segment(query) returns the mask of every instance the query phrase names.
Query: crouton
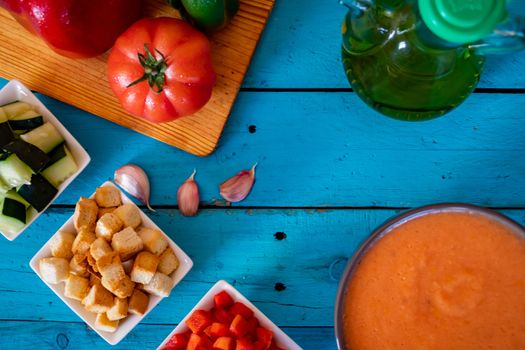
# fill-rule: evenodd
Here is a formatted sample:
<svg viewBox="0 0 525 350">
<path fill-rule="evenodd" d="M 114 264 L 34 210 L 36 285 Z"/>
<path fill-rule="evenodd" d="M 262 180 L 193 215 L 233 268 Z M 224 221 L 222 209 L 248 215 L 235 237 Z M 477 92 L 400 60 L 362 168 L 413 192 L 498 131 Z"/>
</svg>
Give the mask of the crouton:
<svg viewBox="0 0 525 350">
<path fill-rule="evenodd" d="M 82 302 L 85 306 L 86 310 L 97 313 L 103 313 L 109 310 L 113 305 L 113 294 L 106 289 L 100 284 L 96 284 L 92 286 L 87 295 Z"/>
<path fill-rule="evenodd" d="M 102 285 L 111 292 L 115 295 L 120 298 L 126 298 L 130 296 L 133 292 L 135 284 L 128 276 L 125 276 L 119 280 L 112 279 L 108 279 L 104 276 L 102 276 L 101 281 Z"/>
<path fill-rule="evenodd" d="M 107 241 L 103 238 L 99 237 L 91 244 L 90 249 L 90 255 L 97 261 L 104 256 L 108 254 L 113 252 L 110 246 Z"/>
<path fill-rule="evenodd" d="M 113 237 L 111 244 L 114 251 L 118 252 L 123 262 L 131 258 L 137 253 L 143 249 L 143 243 L 141 238 L 137 234 L 132 227 L 126 227 L 125 229 L 115 234 Z"/>
<path fill-rule="evenodd" d="M 108 310 L 106 314 L 108 319 L 114 321 L 122 319 L 126 317 L 128 313 L 128 304 L 127 300 L 128 299 L 115 297 L 113 306 Z"/>
<path fill-rule="evenodd" d="M 66 280 L 69 276 L 69 262 L 63 258 L 51 257 L 40 259 L 39 264 L 39 271 L 42 276 L 43 280 L 51 284 L 57 284 L 61 282 Z"/>
<path fill-rule="evenodd" d="M 173 280 L 168 276 L 157 271 L 148 284 L 144 284 L 144 290 L 156 296 L 165 297 L 169 296 L 171 290 L 173 286 Z"/>
<path fill-rule="evenodd" d="M 89 251 L 91 243 L 96 239 L 95 234 L 86 227 L 84 225 L 78 232 L 72 245 L 72 250 L 73 254 L 77 254 L 84 255 Z"/>
<path fill-rule="evenodd" d="M 130 227 L 137 228 L 141 223 L 141 219 L 139 209 L 133 204 L 129 203 L 121 206 L 114 210 L 113 214 L 117 215 L 122 221 L 124 223 L 124 227 Z"/>
<path fill-rule="evenodd" d="M 70 272 L 78 276 L 83 277 L 88 277 L 89 275 L 88 268 L 88 263 L 85 255 L 75 254 L 71 259 L 69 264 Z"/>
<path fill-rule="evenodd" d="M 52 237 L 49 242 L 49 246 L 52 254 L 55 257 L 63 258 L 67 259 L 71 259 L 73 255 L 72 248 L 73 243 L 75 239 L 75 235 L 71 233 L 67 232 L 60 231 Z"/>
<path fill-rule="evenodd" d="M 98 206 L 94 200 L 83 197 L 77 202 L 75 209 L 74 216 L 74 226 L 77 231 L 82 227 L 86 226 L 88 230 L 94 231 L 97 218 L 98 210 Z"/>
<path fill-rule="evenodd" d="M 107 317 L 106 313 L 98 313 L 96 317 L 94 327 L 99 330 L 107 332 L 115 332 L 118 326 L 119 322 L 118 320 L 111 320 Z"/>
<path fill-rule="evenodd" d="M 136 256 L 133 267 L 131 273 L 131 280 L 135 282 L 146 284 L 150 282 L 154 275 L 157 269 L 159 262 L 159 258 L 155 255 L 151 253 L 146 251 L 142 251 Z"/>
<path fill-rule="evenodd" d="M 116 208 L 117 207 L 100 208 L 99 206 L 98 212 L 97 219 L 99 219 L 104 215 L 107 213 L 112 213 Z"/>
<path fill-rule="evenodd" d="M 166 249 L 168 245 L 168 241 L 160 231 L 156 229 L 142 227 L 138 229 L 137 233 L 144 243 L 145 249 L 154 254 L 159 255 Z"/>
<path fill-rule="evenodd" d="M 160 256 L 158 268 L 158 271 L 166 275 L 169 275 L 178 268 L 179 264 L 179 261 L 173 250 L 169 247 L 160 255 Z"/>
<path fill-rule="evenodd" d="M 90 285 L 92 286 L 96 284 L 101 285 L 101 278 L 98 274 L 92 273 L 89 274 Z"/>
<path fill-rule="evenodd" d="M 95 196 L 95 201 L 99 207 L 116 207 L 121 205 L 121 194 L 119 189 L 115 187 L 111 186 L 103 186 L 105 187 L 100 187 L 96 189 Z"/>
<path fill-rule="evenodd" d="M 118 253 L 116 251 L 111 253 L 107 254 L 99 259 L 96 264 L 99 271 L 101 275 L 110 281 L 118 281 L 126 276 Z"/>
<path fill-rule="evenodd" d="M 64 294 L 66 297 L 81 301 L 85 298 L 89 291 L 90 290 L 89 281 L 87 278 L 80 277 L 73 274 L 70 274 L 68 278 L 65 282 Z"/>
<path fill-rule="evenodd" d="M 99 272 L 97 265 L 97 262 L 93 256 L 92 256 L 90 251 L 89 250 L 86 254 L 86 259 L 90 268 L 95 272 Z"/>
<path fill-rule="evenodd" d="M 122 262 L 122 264 L 126 274 L 129 275 L 130 275 L 133 267 L 134 261 L 135 260 L 131 259 L 124 262 Z"/>
<path fill-rule="evenodd" d="M 96 224 L 95 232 L 97 237 L 101 237 L 107 240 L 107 241 L 111 241 L 114 234 L 120 231 L 123 227 L 123 222 L 119 217 L 112 213 L 106 213 L 100 218 Z"/>
<path fill-rule="evenodd" d="M 149 296 L 145 293 L 144 293 L 137 289 L 135 289 L 129 300 L 128 311 L 130 313 L 138 315 L 144 315 L 148 307 L 149 301 Z"/>
</svg>

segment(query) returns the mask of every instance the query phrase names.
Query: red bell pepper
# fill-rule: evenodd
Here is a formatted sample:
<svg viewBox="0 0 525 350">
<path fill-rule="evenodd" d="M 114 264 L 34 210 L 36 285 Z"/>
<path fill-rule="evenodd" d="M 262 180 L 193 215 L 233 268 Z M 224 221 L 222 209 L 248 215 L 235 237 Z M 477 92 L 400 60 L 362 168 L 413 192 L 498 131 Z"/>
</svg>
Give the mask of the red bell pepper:
<svg viewBox="0 0 525 350">
<path fill-rule="evenodd" d="M 6 8 L 18 22 L 22 24 L 26 29 L 43 39 L 50 48 L 62 55 L 74 58 L 93 57 L 103 53 L 112 47 L 118 36 L 134 22 L 138 19 L 141 13 L 141 0 L 9 0 L 0 0 L 0 7 Z"/>
</svg>

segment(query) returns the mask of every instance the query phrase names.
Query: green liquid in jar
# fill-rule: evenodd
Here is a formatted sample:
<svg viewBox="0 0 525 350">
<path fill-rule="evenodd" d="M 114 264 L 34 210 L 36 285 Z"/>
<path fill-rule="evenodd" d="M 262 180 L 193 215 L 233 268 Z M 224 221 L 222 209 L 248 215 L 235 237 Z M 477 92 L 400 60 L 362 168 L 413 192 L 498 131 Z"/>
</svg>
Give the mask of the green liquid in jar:
<svg viewBox="0 0 525 350">
<path fill-rule="evenodd" d="M 415 121 L 426 120 L 440 116 L 455 108 L 468 97 L 478 83 L 484 60 L 482 56 L 476 55 L 472 49 L 465 46 L 448 48 L 431 46 L 422 42 L 417 29 L 418 25 L 412 5 L 406 5 L 391 12 L 388 8 L 369 10 L 358 16 L 348 13 L 343 26 L 343 38 L 342 59 L 347 77 L 355 92 L 370 106 L 383 114 L 400 120 Z"/>
</svg>

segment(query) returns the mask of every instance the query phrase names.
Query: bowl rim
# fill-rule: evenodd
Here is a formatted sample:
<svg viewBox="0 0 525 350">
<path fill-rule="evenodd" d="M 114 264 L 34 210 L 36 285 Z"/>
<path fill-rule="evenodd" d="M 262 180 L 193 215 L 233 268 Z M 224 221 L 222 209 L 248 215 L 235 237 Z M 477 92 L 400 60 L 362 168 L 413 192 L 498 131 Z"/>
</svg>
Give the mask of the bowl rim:
<svg viewBox="0 0 525 350">
<path fill-rule="evenodd" d="M 140 316 L 130 314 L 127 318 L 133 318 L 124 330 L 120 323 L 116 331 L 111 333 L 99 330 L 94 327 L 94 322 L 87 320 L 86 315 L 92 314 L 82 307 L 79 312 L 77 309 L 77 300 L 65 297 L 62 291 L 58 291 L 57 288 L 63 289 L 63 283 L 52 285 L 45 281 L 41 276 L 39 269 L 38 261 L 43 258 L 49 248 L 49 244 L 51 239 L 62 230 L 68 231 L 65 227 L 72 225 L 73 215 L 71 215 L 63 224 L 42 246 L 32 258 L 29 263 L 31 268 L 44 284 L 56 294 L 68 308 L 72 311 L 88 326 L 107 342 L 111 345 L 116 345 L 122 340 L 165 298 L 151 295 L 149 301 L 148 308 L 144 314 Z M 181 248 L 148 216 L 119 188 L 113 182 L 107 181 L 97 187 L 111 186 L 119 189 L 123 204 L 132 204 L 138 209 L 144 226 L 159 230 L 168 241 L 169 245 L 174 251 L 180 263 L 179 267 L 170 277 L 173 282 L 169 297 L 177 285 L 180 283 L 193 267 L 193 262 L 186 252 Z M 175 275 L 176 271 L 181 271 L 178 277 Z M 94 198 L 94 193 L 88 198 Z"/>
<path fill-rule="evenodd" d="M 359 247 L 348 261 L 346 266 L 339 279 L 334 308 L 334 331 L 338 350 L 350 350 L 344 343 L 344 339 L 342 323 L 342 313 L 344 298 L 348 287 L 355 271 L 366 254 L 374 245 L 378 241 L 396 228 L 414 219 L 430 214 L 442 212 L 463 212 L 480 214 L 488 218 L 492 218 L 500 223 L 509 227 L 518 234 L 525 238 L 525 227 L 520 224 L 516 221 L 501 213 L 492 209 L 471 204 L 451 202 L 427 205 L 407 210 L 386 220 L 385 222 L 372 231 L 372 232 Z"/>
<path fill-rule="evenodd" d="M 56 194 L 43 210 L 39 212 L 32 207 L 29 210 L 27 216 L 31 216 L 21 230 L 11 236 L 0 231 L 0 232 L 8 241 L 13 241 L 34 223 L 64 191 L 83 171 L 87 167 L 91 160 L 89 154 L 74 136 L 33 92 L 22 83 L 16 79 L 12 79 L 0 89 L 0 98 L 5 94 L 13 94 L 17 96 L 19 101 L 27 102 L 32 104 L 36 104 L 36 106 L 46 122 L 49 122 L 58 129 L 68 147 L 73 154 L 78 167 L 78 170 L 58 186 Z M 26 98 L 19 98 L 22 96 Z"/>
<path fill-rule="evenodd" d="M 209 309 L 204 305 L 212 305 L 214 296 L 221 291 L 227 291 L 233 299 L 243 303 L 249 307 L 254 313 L 254 317 L 256 317 L 261 325 L 268 328 L 272 331 L 280 346 L 285 346 L 290 350 L 302 350 L 302 348 L 289 336 L 272 321 L 238 290 L 230 284 L 224 280 L 219 280 L 210 288 L 169 334 L 155 350 L 161 350 L 163 346 L 167 343 L 174 334 L 188 330 L 185 322 L 196 309 Z"/>
</svg>

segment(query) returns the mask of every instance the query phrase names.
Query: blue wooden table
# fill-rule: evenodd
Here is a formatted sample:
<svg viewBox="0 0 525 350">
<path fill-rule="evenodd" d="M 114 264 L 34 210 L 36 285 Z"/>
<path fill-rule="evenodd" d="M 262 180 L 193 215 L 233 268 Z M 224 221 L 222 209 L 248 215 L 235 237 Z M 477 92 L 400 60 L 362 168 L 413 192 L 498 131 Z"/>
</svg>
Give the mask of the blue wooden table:
<svg viewBox="0 0 525 350">
<path fill-rule="evenodd" d="M 158 209 L 156 213 L 148 213 L 193 259 L 194 267 L 184 280 L 116 348 L 121 349 L 154 349 L 211 286 L 219 279 L 225 279 L 234 285 L 305 349 L 335 349 L 333 311 L 338 276 L 346 260 L 377 225 L 406 208 L 444 201 L 461 201 L 495 208 L 525 224 L 525 53 L 489 59 L 479 88 L 463 105 L 446 117 L 422 123 L 404 123 L 381 116 L 365 106 L 349 88 L 340 61 L 340 24 L 345 11 L 333 1 L 305 0 L 277 1 L 216 153 L 206 158 L 198 158 L 44 96 L 39 96 L 90 153 L 93 162 L 44 215 L 14 242 L 0 241 L 0 349 L 25 349 L 37 345 L 39 349 L 101 349 L 110 347 L 90 329 L 47 288 L 29 268 L 28 261 L 72 213 L 78 196 L 90 194 L 101 183 L 111 178 L 116 168 L 130 162 L 139 164 L 149 173 L 152 184 L 152 205 Z M 226 208 L 218 193 L 218 184 L 238 171 L 250 167 L 259 162 L 256 183 L 250 196 L 238 205 Z M 201 190 L 202 209 L 196 218 L 181 217 L 176 208 L 176 189 L 195 167 L 198 171 L 197 178 Z"/>
</svg>

